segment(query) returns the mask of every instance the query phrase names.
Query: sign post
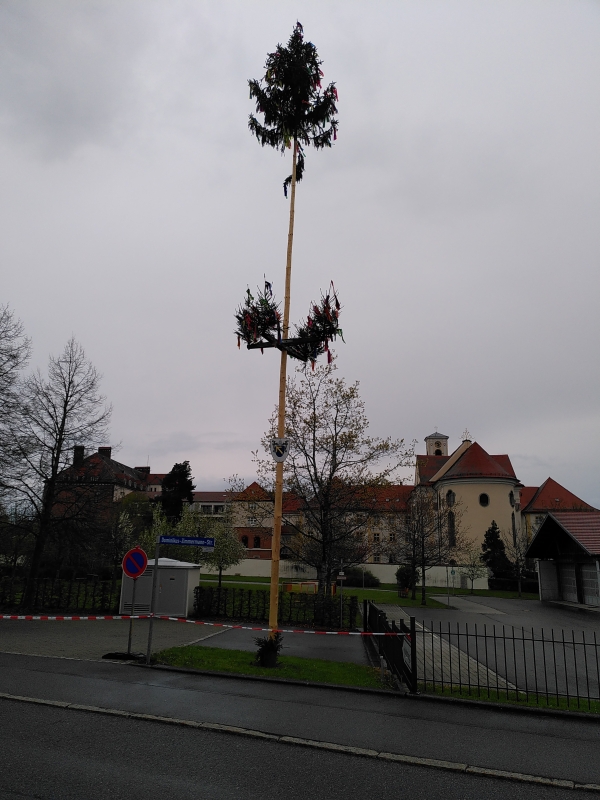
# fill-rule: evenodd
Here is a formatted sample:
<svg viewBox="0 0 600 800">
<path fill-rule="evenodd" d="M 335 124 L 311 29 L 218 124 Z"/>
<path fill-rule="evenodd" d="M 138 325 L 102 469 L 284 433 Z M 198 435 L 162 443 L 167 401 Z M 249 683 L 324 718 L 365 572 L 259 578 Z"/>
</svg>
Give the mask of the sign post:
<svg viewBox="0 0 600 800">
<path fill-rule="evenodd" d="M 340 629 L 344 628 L 343 627 L 343 582 L 346 578 L 342 567 L 341 566 L 337 578 L 340 582 Z"/>
<path fill-rule="evenodd" d="M 137 579 L 143 574 L 147 567 L 148 559 L 145 551 L 138 547 L 135 547 L 127 552 L 123 559 L 122 566 L 124 574 L 133 580 L 132 602 L 129 628 L 127 656 L 131 656 L 131 650 L 133 626 L 133 617 L 135 613 L 135 600 Z"/>
<path fill-rule="evenodd" d="M 156 541 L 152 589 L 149 630 L 146 657 L 146 664 L 150 665 L 153 633 L 153 625 L 156 609 L 156 591 L 158 583 L 159 558 L 160 544 L 168 544 L 182 546 L 193 546 L 199 548 L 204 552 L 210 552 L 214 551 L 215 543 L 214 537 L 194 537 L 162 536 L 158 535 Z"/>
</svg>

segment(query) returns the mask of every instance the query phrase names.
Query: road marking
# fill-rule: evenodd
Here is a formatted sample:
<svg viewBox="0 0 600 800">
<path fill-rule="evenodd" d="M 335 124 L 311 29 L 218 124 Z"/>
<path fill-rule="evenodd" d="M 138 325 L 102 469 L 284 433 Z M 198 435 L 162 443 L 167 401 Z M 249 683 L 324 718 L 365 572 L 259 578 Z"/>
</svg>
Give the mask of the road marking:
<svg viewBox="0 0 600 800">
<path fill-rule="evenodd" d="M 592 792 L 600 794 L 600 784 L 581 784 L 573 781 L 485 768 L 455 762 L 424 758 L 408 755 L 348 746 L 335 743 L 289 736 L 272 734 L 257 730 L 216 723 L 194 721 L 100 707 L 0 693 L 0 700 L 15 701 L 131 719 L 225 733 L 296 746 L 300 746 L 332 752 L 437 769 L 518 782 Z"/>
<path fill-rule="evenodd" d="M 215 636 L 221 635 L 227 631 L 226 628 L 218 631 L 210 633 L 204 636 L 194 640 L 178 646 L 191 646 L 198 643 Z"/>
</svg>

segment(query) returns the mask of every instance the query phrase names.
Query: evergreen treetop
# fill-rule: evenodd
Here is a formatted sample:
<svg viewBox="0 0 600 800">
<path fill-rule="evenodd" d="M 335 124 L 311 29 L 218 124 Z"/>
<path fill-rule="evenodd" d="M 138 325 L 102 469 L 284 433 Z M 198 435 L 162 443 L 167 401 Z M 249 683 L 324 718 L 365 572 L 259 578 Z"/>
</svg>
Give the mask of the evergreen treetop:
<svg viewBox="0 0 600 800">
<path fill-rule="evenodd" d="M 322 70 L 316 47 L 313 43 L 304 39 L 302 24 L 297 22 L 286 47 L 278 44 L 275 52 L 268 54 L 265 65 L 266 71 L 262 80 L 249 80 L 250 98 L 256 100 L 256 112 L 263 115 L 264 121 L 262 125 L 252 113 L 249 117 L 249 129 L 263 146 L 268 145 L 283 152 L 294 144 L 298 144 L 298 159 L 296 169 L 296 181 L 302 180 L 305 164 L 303 146 L 311 145 L 318 149 L 330 147 L 337 136 L 338 122 L 336 118 L 338 94 L 334 83 L 330 83 L 324 90 L 321 86 Z M 287 188 L 292 181 L 291 174 L 284 182 L 284 191 L 287 197 Z"/>
</svg>

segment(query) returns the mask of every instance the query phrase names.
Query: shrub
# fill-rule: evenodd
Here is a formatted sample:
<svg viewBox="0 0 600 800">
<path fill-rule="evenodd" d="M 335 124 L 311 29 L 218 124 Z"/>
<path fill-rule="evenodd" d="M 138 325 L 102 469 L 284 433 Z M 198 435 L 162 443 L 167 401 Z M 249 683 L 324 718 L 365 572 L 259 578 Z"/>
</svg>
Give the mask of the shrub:
<svg viewBox="0 0 600 800">
<path fill-rule="evenodd" d="M 349 567 L 344 570 L 347 579 L 344 582 L 345 587 L 363 587 L 363 572 L 362 568 L 356 567 Z M 364 570 L 364 587 L 380 587 L 380 579 L 376 577 L 373 573 L 368 570 Z"/>
<path fill-rule="evenodd" d="M 278 631 L 271 637 L 256 637 L 254 640 L 257 646 L 256 661 L 258 666 L 271 668 L 277 666 L 279 653 L 283 646 L 283 637 L 282 633 Z"/>
</svg>

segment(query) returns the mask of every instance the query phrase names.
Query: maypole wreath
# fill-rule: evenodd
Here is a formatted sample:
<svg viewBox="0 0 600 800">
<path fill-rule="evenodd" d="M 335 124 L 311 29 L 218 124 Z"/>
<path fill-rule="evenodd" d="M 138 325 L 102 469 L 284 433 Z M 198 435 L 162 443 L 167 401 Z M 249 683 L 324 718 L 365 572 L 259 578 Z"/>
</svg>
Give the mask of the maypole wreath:
<svg viewBox="0 0 600 800">
<path fill-rule="evenodd" d="M 267 145 L 283 153 L 290 148 L 292 152 L 292 172 L 283 182 L 285 198 L 290 193 L 290 205 L 283 315 L 273 296 L 271 284 L 266 279 L 264 291 L 258 290 L 256 298 L 247 290 L 245 300 L 235 313 L 238 347 L 244 341 L 249 349 L 276 348 L 281 351 L 277 435 L 270 444 L 276 466 L 274 517 L 272 544 L 269 625 L 272 638 L 277 630 L 279 578 L 280 541 L 282 520 L 283 464 L 287 450 L 285 435 L 285 413 L 287 356 L 314 364 L 318 356 L 326 352 L 331 362 L 329 344 L 339 336 L 343 339 L 339 323 L 340 305 L 332 282 L 329 292 L 321 297 L 320 303 L 312 304 L 305 323 L 296 326 L 294 337 L 289 338 L 289 319 L 296 184 L 303 178 L 305 169 L 305 148 L 311 146 L 317 149 L 329 148 L 337 137 L 338 123 L 336 118 L 338 94 L 334 82 L 322 89 L 322 64 L 314 44 L 305 40 L 302 26 L 298 21 L 286 46 L 278 45 L 276 51 L 267 55 L 264 78 L 249 81 L 250 98 L 256 101 L 256 113 L 263 116 L 261 123 L 253 113 L 249 117 L 249 129 L 263 147 Z"/>
<path fill-rule="evenodd" d="M 247 288 L 245 302 L 238 308 L 235 315 L 237 327 L 235 332 L 239 348 L 243 339 L 249 349 L 263 349 L 274 347 L 303 362 L 310 361 L 313 368 L 317 358 L 326 352 L 330 364 L 332 359 L 329 343 L 339 337 L 343 340 L 343 331 L 339 325 L 340 304 L 332 281 L 329 293 L 321 296 L 320 304 L 312 304 L 306 322 L 296 326 L 295 337 L 283 339 L 282 334 L 280 307 L 273 298 L 271 284 L 265 281 L 265 291 L 258 290 L 256 299 Z"/>
</svg>

